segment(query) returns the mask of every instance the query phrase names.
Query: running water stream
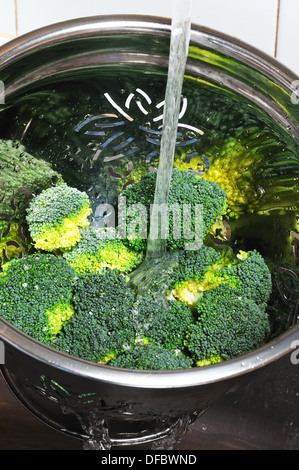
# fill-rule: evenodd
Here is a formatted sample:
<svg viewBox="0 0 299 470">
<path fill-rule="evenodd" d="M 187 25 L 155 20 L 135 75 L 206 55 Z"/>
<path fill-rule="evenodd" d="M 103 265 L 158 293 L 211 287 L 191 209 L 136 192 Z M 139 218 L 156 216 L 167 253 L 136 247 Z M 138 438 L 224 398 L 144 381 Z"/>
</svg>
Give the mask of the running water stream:
<svg viewBox="0 0 299 470">
<path fill-rule="evenodd" d="M 164 291 L 165 282 L 167 283 L 169 274 L 178 261 L 177 253 L 166 254 L 166 244 L 165 231 L 162 225 L 163 221 L 159 217 L 159 209 L 168 208 L 169 193 L 176 146 L 178 125 L 184 77 L 189 48 L 191 24 L 191 14 L 192 0 L 174 0 L 173 5 L 173 18 L 172 16 L 169 62 L 165 98 L 161 147 L 157 172 L 155 193 L 150 220 L 150 228 L 147 243 L 147 251 L 145 260 L 134 272 L 130 277 L 130 284 L 136 288 L 140 294 L 147 292 L 154 283 L 156 291 Z"/>
<path fill-rule="evenodd" d="M 161 259 L 165 253 L 166 249 L 166 240 L 162 238 L 163 229 L 160 224 L 158 211 L 154 209 L 162 205 L 167 208 L 174 159 L 178 125 L 184 76 L 190 40 L 191 16 L 191 12 L 192 0 L 175 0 L 172 21 L 169 63 L 165 99 L 163 125 L 159 163 L 157 172 L 156 185 L 153 209 L 150 224 L 150 231 L 147 246 L 147 259 Z"/>
</svg>

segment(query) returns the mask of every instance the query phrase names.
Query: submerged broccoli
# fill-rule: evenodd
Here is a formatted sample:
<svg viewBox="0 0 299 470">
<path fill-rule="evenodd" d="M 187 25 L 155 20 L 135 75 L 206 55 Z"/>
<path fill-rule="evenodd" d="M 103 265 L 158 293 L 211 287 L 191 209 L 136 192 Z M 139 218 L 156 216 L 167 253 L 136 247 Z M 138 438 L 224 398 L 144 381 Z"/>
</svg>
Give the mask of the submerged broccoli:
<svg viewBox="0 0 299 470">
<path fill-rule="evenodd" d="M 254 301 L 227 285 L 223 284 L 207 292 L 197 303 L 197 310 L 198 318 L 195 324 L 190 327 L 187 333 L 185 344 L 188 350 L 198 366 L 216 363 L 237 357 L 249 352 L 262 344 L 265 340 L 270 328 L 268 315 L 263 308 L 259 307 Z"/>
<path fill-rule="evenodd" d="M 169 232 L 166 243 L 167 249 L 185 249 L 186 245 L 194 241 L 195 233 L 203 240 L 216 219 L 221 214 L 225 207 L 226 197 L 225 193 L 220 186 L 213 182 L 198 178 L 190 172 L 173 168 L 168 204 L 169 212 Z M 135 206 L 140 204 L 148 210 L 148 220 L 150 220 L 150 207 L 154 200 L 156 181 L 156 173 L 153 172 L 143 176 L 140 181 L 129 186 L 124 190 L 122 194 L 126 199 L 127 210 Z M 140 237 L 140 226 L 137 222 L 135 229 L 135 233 L 129 235 L 129 242 L 134 246 L 141 247 L 146 245 L 146 241 Z M 128 222 L 132 221 L 132 217 L 129 213 Z M 198 207 L 198 212 L 194 209 Z M 179 222 L 175 218 L 179 217 Z M 136 208 L 138 212 L 138 206 Z"/>
<path fill-rule="evenodd" d="M 29 251 L 29 240 L 25 240 L 24 232 L 27 235 L 25 219 L 26 215 L 26 208 L 33 196 L 52 186 L 58 182 L 62 182 L 61 176 L 51 168 L 48 163 L 29 154 L 24 146 L 19 142 L 8 141 L 0 140 L 0 204 L 1 208 L 0 221 L 0 264 L 5 263 L 13 258 L 18 258 L 21 252 L 25 253 Z"/>
<path fill-rule="evenodd" d="M 110 231 L 112 236 L 115 236 L 115 232 L 108 229 L 95 229 L 92 227 L 88 227 L 80 232 L 81 238 L 75 247 L 71 251 L 64 254 L 64 257 L 71 266 L 80 274 L 95 273 L 106 267 L 124 272 L 129 273 L 141 263 L 144 257 L 143 253 L 135 251 L 126 245 L 121 239 L 115 238 L 110 238 Z"/>
<path fill-rule="evenodd" d="M 27 152 L 25 147 L 19 142 L 0 140 L 0 180 L 1 186 L 0 188 L 5 196 L 1 203 L 1 211 L 11 215 L 13 209 L 17 216 L 23 215 L 24 219 L 24 212 L 20 214 L 18 210 L 25 206 L 31 197 L 38 194 L 52 186 L 58 182 L 62 182 L 62 177 L 56 171 L 52 170 L 50 164 L 43 160 L 34 157 Z"/>
<path fill-rule="evenodd" d="M 255 250 L 234 254 L 232 250 L 203 245 L 197 250 L 184 249 L 195 229 L 201 230 L 204 239 L 217 217 L 221 216 L 226 207 L 226 194 L 216 183 L 201 179 L 189 172 L 173 169 L 168 207 L 179 207 L 181 212 L 179 224 L 183 236 L 177 238 L 178 221 L 171 211 L 166 253 L 158 261 L 145 258 L 146 238 L 134 237 L 120 238 L 114 229 L 97 229 L 89 225 L 90 203 L 87 194 L 60 182 L 57 186 L 48 188 L 34 197 L 27 211 L 27 221 L 35 249 L 51 252 L 27 255 L 22 259 L 15 259 L 4 265 L 0 280 L 0 315 L 28 335 L 60 351 L 81 359 L 117 367 L 150 370 L 171 370 L 213 364 L 244 354 L 261 345 L 270 330 L 266 308 L 272 288 L 270 271 L 263 257 Z M 143 204 L 149 213 L 155 194 L 156 173 L 150 173 L 123 191 L 129 211 L 136 204 Z M 197 205 L 203 209 L 203 224 L 199 228 L 195 213 L 188 219 L 183 207 Z M 188 236 L 184 231 L 186 218 L 190 224 Z M 132 212 L 128 218 L 129 224 L 132 220 Z"/>
<path fill-rule="evenodd" d="M 191 368 L 193 364 L 193 360 L 182 352 L 180 351 L 165 349 L 159 346 L 151 345 L 145 346 L 137 346 L 124 352 L 118 356 L 112 359 L 109 365 L 115 367 L 131 369 L 148 370 L 174 370 Z"/>
<path fill-rule="evenodd" d="M 54 346 L 59 349 L 72 355 L 97 362 L 105 363 L 128 347 L 133 344 L 135 336 L 135 327 L 133 319 L 133 305 L 135 298 L 134 292 L 128 288 L 126 278 L 123 274 L 115 270 L 108 269 L 96 274 L 92 273 L 81 276 L 74 282 L 72 299 L 76 315 L 68 322 L 55 341 Z"/>
<path fill-rule="evenodd" d="M 213 181 L 219 185 L 225 190 L 227 199 L 227 208 L 230 217 L 237 218 L 246 213 L 251 213 L 258 209 L 261 201 L 256 196 L 256 185 L 255 181 L 256 177 L 253 167 L 253 161 L 256 165 L 258 162 L 257 158 L 262 159 L 262 155 L 254 154 L 252 150 L 249 151 L 248 146 L 240 143 L 237 139 L 231 137 L 221 144 L 219 149 L 210 155 L 210 152 L 206 152 L 206 157 L 209 162 L 208 170 L 201 175 L 196 177 L 209 181 Z M 189 169 L 196 170 L 198 165 L 202 165 L 203 160 L 201 155 L 191 159 L 191 161 L 184 161 L 184 159 L 176 158 L 173 165 L 180 170 Z"/>
<path fill-rule="evenodd" d="M 99 273 L 80 276 L 73 285 L 73 295 L 72 300 L 76 313 L 65 326 L 55 340 L 54 347 L 75 356 L 101 363 L 108 363 L 115 357 L 134 346 L 145 345 L 158 346 L 164 349 L 179 350 L 184 348 L 185 333 L 194 320 L 193 316 L 189 308 L 182 303 L 169 301 L 151 296 L 143 296 L 137 299 L 134 291 L 128 287 L 127 280 L 124 275 L 116 270 L 106 269 Z"/>
<path fill-rule="evenodd" d="M 75 272 L 63 259 L 52 254 L 32 254 L 18 260 L 14 259 L 4 266 L 3 272 L 0 276 L 0 316 L 25 333 L 44 343 L 52 341 L 63 326 L 74 314 L 74 309 L 71 302 L 72 292 L 72 283 L 75 277 Z"/>
<path fill-rule="evenodd" d="M 77 243 L 80 239 L 79 227 L 85 227 L 89 225 L 88 217 L 91 213 L 90 203 L 87 194 L 63 183 L 55 187 L 49 188 L 33 199 L 27 211 L 27 220 L 32 239 L 35 243 L 36 248 L 51 252 L 61 249 L 69 249 Z"/>
</svg>

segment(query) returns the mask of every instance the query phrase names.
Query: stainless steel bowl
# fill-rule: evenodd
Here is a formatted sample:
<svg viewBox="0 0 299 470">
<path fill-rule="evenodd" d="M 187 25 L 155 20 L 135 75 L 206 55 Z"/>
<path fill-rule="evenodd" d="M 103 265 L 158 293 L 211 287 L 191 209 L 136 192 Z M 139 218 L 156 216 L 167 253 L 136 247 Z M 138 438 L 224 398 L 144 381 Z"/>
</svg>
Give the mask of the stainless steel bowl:
<svg viewBox="0 0 299 470">
<path fill-rule="evenodd" d="M 99 203 L 113 204 L 119 183 L 129 184 L 131 170 L 140 157 L 149 170 L 154 169 L 158 146 L 155 136 L 143 132 L 149 121 L 161 125 L 161 106 L 166 82 L 170 34 L 170 19 L 134 16 L 113 16 L 79 19 L 53 25 L 31 32 L 0 47 L 0 78 L 5 86 L 5 104 L 0 111 L 0 138 L 17 139 L 33 154 L 46 159 L 72 184 L 89 192 L 92 198 L 95 224 L 106 220 L 96 212 Z M 123 370 L 87 362 L 61 353 L 34 341 L 0 318 L 0 339 L 5 343 L 5 362 L 1 371 L 13 392 L 32 413 L 54 428 L 104 448 L 162 440 L 164 447 L 179 438 L 191 423 L 203 413 L 225 392 L 248 381 L 268 365 L 293 351 L 299 338 L 299 327 L 294 320 L 286 331 L 277 333 L 266 345 L 242 357 L 215 365 L 187 370 L 159 372 Z M 193 128 L 181 127 L 185 133 L 178 148 L 189 155 L 196 152 L 203 131 L 208 146 L 217 136 L 246 124 L 237 113 L 244 109 L 249 117 L 256 116 L 262 128 L 268 126 L 286 151 L 298 152 L 299 132 L 299 106 L 294 98 L 296 76 L 276 61 L 247 45 L 217 32 L 193 24 L 183 92 L 188 104 L 181 122 Z M 114 115 L 108 139 L 96 145 L 95 127 L 90 128 L 90 117 L 104 111 Z M 283 222 L 284 232 L 276 236 L 269 224 L 269 232 L 263 234 L 263 242 L 274 260 L 280 259 L 280 238 L 296 228 Z M 126 152 L 106 151 L 117 130 L 115 124 L 120 117 L 127 124 L 123 134 L 130 140 Z M 288 187 L 278 215 L 284 222 L 288 216 L 287 207 L 296 205 L 293 191 Z M 289 163 L 287 157 L 281 178 L 283 182 L 299 177 L 299 164 Z M 209 108 L 212 125 L 207 124 L 205 111 Z M 251 225 L 252 215 L 241 219 Z M 276 152 L 274 144 L 266 158 Z"/>
</svg>

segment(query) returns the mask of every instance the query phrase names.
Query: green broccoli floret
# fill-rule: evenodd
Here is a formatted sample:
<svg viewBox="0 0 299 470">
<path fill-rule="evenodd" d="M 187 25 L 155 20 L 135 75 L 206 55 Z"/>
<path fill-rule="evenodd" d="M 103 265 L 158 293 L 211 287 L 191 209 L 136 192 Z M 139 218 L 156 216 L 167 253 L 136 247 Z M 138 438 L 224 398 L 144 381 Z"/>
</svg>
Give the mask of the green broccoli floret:
<svg viewBox="0 0 299 470">
<path fill-rule="evenodd" d="M 27 211 L 27 221 L 29 225 L 29 230 L 36 248 L 51 252 L 61 249 L 64 250 L 69 249 L 77 243 L 80 239 L 79 227 L 87 227 L 89 224 L 88 217 L 91 213 L 90 203 L 87 194 L 63 183 L 57 186 L 52 187 L 44 191 L 32 200 Z"/>
<path fill-rule="evenodd" d="M 116 238 L 117 234 L 109 229 L 96 229 L 92 227 L 88 227 L 80 232 L 81 238 L 72 250 L 63 255 L 67 261 L 76 271 L 79 274 L 95 273 L 104 268 L 116 269 L 125 273 L 129 273 L 139 265 L 143 261 L 144 257 L 143 253 L 136 251 L 129 247 L 121 239 Z M 110 238 L 110 234 L 115 238 Z"/>
<path fill-rule="evenodd" d="M 134 347 L 145 345 L 156 346 L 160 348 L 179 351 L 184 348 L 185 332 L 194 321 L 191 311 L 184 304 L 150 296 L 144 296 L 136 300 L 134 291 L 129 288 L 125 277 L 120 271 L 106 269 L 97 274 L 89 274 L 81 276 L 74 282 L 72 302 L 76 313 L 68 322 L 55 339 L 54 347 L 62 351 L 77 357 L 99 363 L 110 363 L 113 358 Z"/>
<path fill-rule="evenodd" d="M 198 318 L 195 324 L 190 327 L 187 333 L 185 344 L 192 357 L 198 366 L 214 363 L 234 358 L 243 355 L 260 346 L 265 340 L 270 328 L 269 319 L 268 315 L 264 309 L 258 306 L 254 301 L 227 285 L 223 284 L 207 292 L 199 300 L 197 304 L 197 310 Z"/>
<path fill-rule="evenodd" d="M 187 244 L 194 242 L 194 233 L 198 233 L 198 236 L 203 240 L 216 219 L 221 214 L 225 207 L 226 195 L 219 185 L 213 182 L 198 178 L 190 172 L 174 168 L 172 174 L 172 179 L 170 187 L 168 204 L 169 212 L 169 231 L 166 243 L 167 249 L 185 249 Z M 134 205 L 140 204 L 148 210 L 147 216 L 150 221 L 150 206 L 153 205 L 156 185 L 156 173 L 152 172 L 141 177 L 140 181 L 129 186 L 122 192 L 122 196 L 126 198 L 126 203 L 127 211 Z M 130 233 L 128 238 L 133 247 L 137 245 L 138 249 L 146 246 L 146 241 L 140 237 L 141 225 L 137 223 L 135 229 L 135 233 Z M 129 224 L 132 222 L 132 217 L 128 213 L 127 220 Z M 180 220 L 177 222 L 178 213 L 171 208 L 178 208 Z M 201 208 L 202 213 L 196 213 L 196 208 Z"/>
<path fill-rule="evenodd" d="M 266 305 L 270 297 L 272 289 L 272 282 L 271 273 L 263 257 L 255 250 L 246 252 L 241 251 L 236 255 L 229 249 L 221 251 L 217 251 L 212 247 L 204 246 L 196 252 L 189 252 L 187 251 L 180 253 L 180 260 L 178 266 L 174 268 L 170 278 L 169 287 L 167 291 L 168 298 L 174 298 L 183 302 L 194 308 L 197 302 L 205 292 L 210 290 L 222 284 L 225 284 L 232 288 L 238 289 L 240 293 L 245 295 L 259 305 Z"/>
<path fill-rule="evenodd" d="M 33 254 L 20 259 L 14 259 L 4 266 L 3 272 L 0 276 L 0 316 L 25 333 L 39 341 L 46 343 L 53 340 L 64 325 L 75 313 L 71 302 L 72 292 L 72 283 L 75 277 L 75 272 L 63 258 L 50 254 Z"/>
<path fill-rule="evenodd" d="M 180 351 L 165 349 L 159 346 L 151 345 L 145 346 L 137 346 L 124 352 L 118 356 L 112 359 L 109 365 L 115 367 L 131 369 L 148 370 L 174 370 L 191 368 L 193 364 L 193 360 L 182 352 Z"/>
<path fill-rule="evenodd" d="M 50 345 L 56 349 L 75 357 L 93 362 L 106 362 L 110 356 L 113 357 L 115 353 L 115 342 L 110 340 L 109 331 L 106 326 L 104 326 L 92 314 L 80 313 L 76 312 Z M 118 343 L 116 347 L 120 347 Z"/>
<path fill-rule="evenodd" d="M 135 344 L 144 344 L 157 345 L 167 349 L 179 350 L 184 348 L 184 344 L 185 334 L 187 330 L 194 322 L 194 318 L 189 307 L 180 302 L 163 299 L 153 295 L 144 295 L 139 298 L 135 305 L 135 311 L 136 333 Z"/>
<path fill-rule="evenodd" d="M 235 285 L 239 291 L 247 297 L 251 299 L 259 305 L 266 305 L 270 297 L 272 289 L 272 279 L 270 270 L 261 254 L 256 249 L 248 252 L 241 251 L 237 254 L 238 262 L 233 264 L 231 269 L 227 269 L 227 273 L 230 278 L 235 278 L 236 282 Z"/>
<path fill-rule="evenodd" d="M 136 294 L 127 286 L 126 276 L 115 270 L 107 269 L 98 274 L 90 273 L 79 277 L 74 284 L 72 301 L 76 313 L 66 325 L 55 340 L 54 347 L 75 356 L 96 362 L 106 363 L 115 355 L 120 353 L 134 343 L 135 333 L 135 325 L 133 315 L 133 306 Z"/>
</svg>

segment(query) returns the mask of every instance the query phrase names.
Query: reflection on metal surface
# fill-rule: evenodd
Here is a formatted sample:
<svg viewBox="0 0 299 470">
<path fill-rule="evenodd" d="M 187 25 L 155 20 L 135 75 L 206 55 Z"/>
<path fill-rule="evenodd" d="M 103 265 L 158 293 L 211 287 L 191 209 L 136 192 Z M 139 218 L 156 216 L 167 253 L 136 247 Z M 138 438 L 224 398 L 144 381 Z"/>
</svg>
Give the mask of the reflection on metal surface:
<svg viewBox="0 0 299 470">
<path fill-rule="evenodd" d="M 194 411 L 181 417 L 174 417 L 160 415 L 139 413 L 135 411 L 136 404 L 132 402 L 120 401 L 112 405 L 108 404 L 94 392 L 75 393 L 46 376 L 42 375 L 40 385 L 33 384 L 28 379 L 24 378 L 27 387 L 40 396 L 58 405 L 63 415 L 71 415 L 75 417 L 81 428 L 80 436 L 83 441 L 83 450 L 110 450 L 112 446 L 116 447 L 151 443 L 154 450 L 162 449 L 166 450 L 173 449 L 174 445 L 180 442 L 190 427 L 209 407 L 209 402 L 201 412 Z M 132 430 L 127 429 L 127 423 L 131 421 L 134 425 Z"/>
<path fill-rule="evenodd" d="M 138 118 L 127 114 L 121 106 L 117 104 L 108 92 L 103 95 L 118 114 L 110 113 L 97 114 L 93 116 L 88 116 L 75 128 L 75 132 L 79 133 L 87 127 L 83 134 L 91 137 L 98 138 L 105 137 L 104 141 L 99 144 L 96 140 L 94 143 L 96 149 L 92 160 L 96 162 L 103 152 L 104 162 L 114 161 L 136 153 L 141 151 L 140 144 L 142 140 L 142 136 L 138 133 L 138 145 L 134 144 L 136 138 L 127 132 L 136 134 L 136 130 L 132 128 L 126 131 L 126 122 L 132 123 L 137 120 L 136 128 L 145 133 L 145 140 L 154 146 L 161 147 L 162 125 L 157 128 L 152 127 L 153 123 L 163 120 L 163 114 L 156 117 L 152 117 L 152 122 L 149 122 L 140 124 Z M 178 131 L 177 135 L 178 139 L 176 145 L 178 147 L 187 147 L 198 142 L 198 136 L 202 136 L 205 133 L 200 129 L 192 125 L 179 122 L 178 127 L 183 129 L 186 133 L 186 137 L 182 132 Z M 147 93 L 139 88 L 136 88 L 136 93 L 145 99 L 148 110 L 144 107 L 138 96 L 136 98 L 135 93 L 129 93 L 125 101 L 124 105 L 129 111 L 134 102 L 144 116 L 152 113 L 152 100 Z M 182 97 L 182 107 L 179 116 L 179 120 L 185 115 L 188 104 L 188 98 Z M 146 156 L 146 162 L 150 162 L 151 158 L 158 155 L 159 150 L 152 150 Z M 156 106 L 158 110 L 164 106 L 164 101 L 160 101 Z M 191 158 L 198 154 L 196 152 L 187 153 L 187 157 Z M 124 130 L 117 132 L 113 132 L 123 126 Z M 117 151 L 127 148 L 127 150 L 117 154 Z M 88 128 L 90 124 L 93 124 L 94 128 Z M 193 137 L 189 139 L 191 131 L 193 133 Z M 122 120 L 121 117 L 125 117 L 126 121 Z M 122 88 L 122 92 L 126 91 Z M 154 139 L 152 135 L 156 136 Z"/>
</svg>

